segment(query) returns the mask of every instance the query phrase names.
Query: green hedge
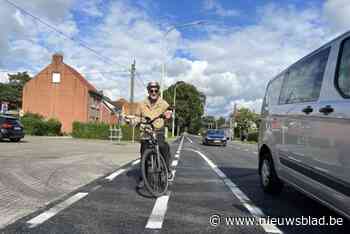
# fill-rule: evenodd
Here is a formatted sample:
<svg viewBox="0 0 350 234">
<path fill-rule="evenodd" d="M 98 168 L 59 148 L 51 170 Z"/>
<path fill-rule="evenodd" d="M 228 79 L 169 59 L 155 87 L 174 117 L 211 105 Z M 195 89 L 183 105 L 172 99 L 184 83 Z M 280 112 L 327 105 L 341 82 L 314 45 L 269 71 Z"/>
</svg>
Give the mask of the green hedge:
<svg viewBox="0 0 350 234">
<path fill-rule="evenodd" d="M 95 122 L 83 123 L 79 122 L 75 122 L 74 121 L 73 126 L 72 136 L 76 138 L 98 139 L 109 139 L 110 133 L 109 129 L 111 128 L 108 124 Z M 132 140 L 132 127 L 128 125 L 123 125 L 122 127 L 121 125 L 122 133 L 122 140 L 128 141 Z M 135 140 L 139 140 L 139 130 L 137 127 L 135 130 Z"/>
<path fill-rule="evenodd" d="M 257 132 L 250 132 L 252 133 L 248 133 L 248 141 L 253 141 L 258 142 L 259 133 Z"/>
<path fill-rule="evenodd" d="M 45 120 L 41 115 L 29 113 L 26 113 L 20 120 L 24 127 L 25 133 L 29 135 L 44 136 L 56 136 L 61 135 L 61 124 L 58 120 L 54 119 Z"/>
<path fill-rule="evenodd" d="M 75 122 L 74 121 L 73 126 L 72 136 L 78 138 L 97 139 L 108 139 L 109 137 L 109 125 L 104 123 L 91 122 L 87 123 Z"/>
<path fill-rule="evenodd" d="M 132 139 L 132 127 L 128 125 L 123 125 L 122 127 L 121 125 L 122 131 L 122 140 L 129 141 L 133 140 Z M 135 128 L 135 140 L 139 140 L 140 136 L 140 133 L 139 128 Z"/>
</svg>

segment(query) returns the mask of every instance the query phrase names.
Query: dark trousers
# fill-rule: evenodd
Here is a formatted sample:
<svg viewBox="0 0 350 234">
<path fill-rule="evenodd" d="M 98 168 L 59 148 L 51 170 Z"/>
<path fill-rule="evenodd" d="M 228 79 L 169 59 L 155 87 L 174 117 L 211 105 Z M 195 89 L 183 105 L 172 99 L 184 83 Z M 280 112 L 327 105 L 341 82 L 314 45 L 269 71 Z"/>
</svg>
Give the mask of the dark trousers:
<svg viewBox="0 0 350 234">
<path fill-rule="evenodd" d="M 159 132 L 157 135 L 158 144 L 159 146 L 160 152 L 163 156 L 165 160 L 169 173 L 170 171 L 170 158 L 171 160 L 170 148 L 169 144 L 165 141 L 165 137 L 163 132 Z M 140 149 L 141 157 L 148 146 L 148 142 L 143 140 L 141 140 L 141 147 Z"/>
</svg>

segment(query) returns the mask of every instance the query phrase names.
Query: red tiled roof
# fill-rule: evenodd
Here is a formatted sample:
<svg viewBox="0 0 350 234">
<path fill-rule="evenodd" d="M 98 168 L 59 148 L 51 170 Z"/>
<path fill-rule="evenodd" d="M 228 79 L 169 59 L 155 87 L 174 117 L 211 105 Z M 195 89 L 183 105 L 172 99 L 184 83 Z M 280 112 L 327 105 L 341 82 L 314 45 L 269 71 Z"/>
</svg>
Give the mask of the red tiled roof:
<svg viewBox="0 0 350 234">
<path fill-rule="evenodd" d="M 116 101 L 111 102 L 111 104 L 112 104 L 116 107 L 120 109 L 122 109 L 123 105 L 129 101 L 125 100 L 127 99 L 121 98 Z"/>
</svg>

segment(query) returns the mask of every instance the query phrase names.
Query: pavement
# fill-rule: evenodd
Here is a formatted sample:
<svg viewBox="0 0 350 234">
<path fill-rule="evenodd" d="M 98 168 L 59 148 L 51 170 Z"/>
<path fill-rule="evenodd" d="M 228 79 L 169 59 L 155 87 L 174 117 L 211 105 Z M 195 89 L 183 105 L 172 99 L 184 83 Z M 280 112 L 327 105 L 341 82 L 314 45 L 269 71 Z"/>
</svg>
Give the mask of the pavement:
<svg viewBox="0 0 350 234">
<path fill-rule="evenodd" d="M 257 145 L 244 144 L 236 142 L 230 143 L 225 147 L 203 146 L 199 137 L 188 135 L 174 141 L 171 146 L 175 179 L 169 188 L 168 194 L 157 199 L 151 198 L 144 189 L 136 189 L 139 173 L 139 160 L 132 160 L 127 164 L 71 192 L 60 200 L 53 202 L 5 227 L 0 231 L 4 233 L 348 233 L 350 225 L 348 221 L 326 207 L 305 196 L 287 185 L 279 196 L 272 196 L 263 193 L 260 187 L 257 169 Z M 261 224 L 245 222 L 228 222 L 230 217 L 251 220 L 255 220 L 260 217 L 269 218 L 298 218 L 305 217 L 342 219 L 343 225 L 330 226 L 312 225 Z"/>
<path fill-rule="evenodd" d="M 27 136 L 20 143 L 0 142 L 0 228 L 14 221 L 48 205 L 50 203 L 61 198 L 80 187 L 87 184 L 108 173 L 137 158 L 139 148 L 139 144 L 128 144 L 120 145 L 112 144 L 108 141 L 92 140 L 84 140 L 74 139 L 67 137 L 33 137 Z"/>
</svg>

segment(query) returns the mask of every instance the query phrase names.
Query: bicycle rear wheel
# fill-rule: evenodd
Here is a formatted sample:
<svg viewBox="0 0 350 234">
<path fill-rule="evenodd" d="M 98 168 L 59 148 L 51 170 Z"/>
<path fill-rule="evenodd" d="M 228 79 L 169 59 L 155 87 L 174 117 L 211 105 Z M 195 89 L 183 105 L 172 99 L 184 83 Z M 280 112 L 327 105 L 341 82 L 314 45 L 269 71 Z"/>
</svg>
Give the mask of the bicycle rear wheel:
<svg viewBox="0 0 350 234">
<path fill-rule="evenodd" d="M 163 195 L 167 192 L 168 186 L 168 172 L 166 164 L 164 159 L 160 154 L 159 161 L 157 161 L 157 155 L 156 151 L 151 149 L 147 149 L 144 153 L 142 157 L 141 165 L 142 171 L 142 175 L 146 188 L 152 196 L 157 197 Z"/>
</svg>

